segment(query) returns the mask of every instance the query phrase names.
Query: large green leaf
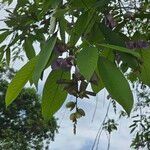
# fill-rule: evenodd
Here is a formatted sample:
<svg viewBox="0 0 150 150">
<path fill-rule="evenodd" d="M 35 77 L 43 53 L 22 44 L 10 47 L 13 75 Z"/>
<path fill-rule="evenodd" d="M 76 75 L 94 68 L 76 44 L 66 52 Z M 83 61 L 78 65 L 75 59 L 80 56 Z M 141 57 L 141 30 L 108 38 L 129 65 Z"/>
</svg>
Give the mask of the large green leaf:
<svg viewBox="0 0 150 150">
<path fill-rule="evenodd" d="M 39 55 L 34 71 L 33 77 L 32 78 L 34 83 L 37 84 L 39 79 L 40 78 L 43 71 L 43 70 L 47 64 L 50 57 L 53 49 L 55 45 L 57 37 L 56 34 L 54 35 L 49 39 L 44 44 Z"/>
<path fill-rule="evenodd" d="M 106 23 L 101 23 L 100 22 L 99 27 L 105 38 L 105 41 L 109 44 L 113 45 L 122 46 L 124 47 L 125 46 L 125 42 L 121 36 L 120 36 L 118 32 L 113 31 L 104 24 Z"/>
<path fill-rule="evenodd" d="M 95 4 L 96 0 L 71 0 L 70 4 L 72 8 L 75 8 L 73 9 L 78 8 L 78 9 L 81 8 L 89 9 L 93 7 L 93 4 Z"/>
<path fill-rule="evenodd" d="M 133 96 L 129 85 L 126 79 L 119 69 L 120 68 L 117 68 L 115 64 L 103 57 L 100 57 L 98 63 L 98 67 L 100 75 L 105 86 L 108 91 L 112 97 L 114 99 L 122 106 L 127 113 L 129 115 L 132 109 L 133 105 Z"/>
<path fill-rule="evenodd" d="M 139 79 L 145 84 L 149 86 L 150 86 L 150 49 L 145 50 L 147 49 L 143 49 L 142 51 L 141 49 L 142 60 L 143 58 L 143 63 L 141 67 L 141 72 L 139 76 Z"/>
<path fill-rule="evenodd" d="M 58 80 L 63 79 L 68 79 L 70 78 L 70 74 L 69 72 L 65 72 L 60 70 L 55 70 L 57 71 L 52 71 L 49 75 L 47 79 L 43 90 L 42 101 L 42 113 L 45 120 L 47 121 L 52 117 L 54 113 L 58 111 L 64 102 L 67 96 L 67 92 L 63 90 L 63 89 L 62 85 L 57 83 Z"/>
<path fill-rule="evenodd" d="M 121 35 L 117 32 L 113 31 L 109 28 L 103 23 L 102 23 L 98 25 L 100 26 L 98 27 L 102 30 L 101 31 L 103 34 L 107 43 L 113 45 L 121 47 L 125 47 L 125 41 L 126 41 L 130 40 L 126 37 L 127 39 L 124 38 L 125 35 L 121 34 Z M 136 57 L 133 56 L 133 55 L 123 52 L 120 51 L 119 53 L 120 53 L 122 61 L 127 64 L 129 64 L 127 65 L 133 69 L 137 68 L 138 66 L 138 62 L 136 58 Z M 118 50 L 118 47 L 117 48 Z"/>
<path fill-rule="evenodd" d="M 84 46 L 77 56 L 77 66 L 78 66 L 81 73 L 85 78 L 89 81 L 95 70 L 97 66 L 98 56 L 98 52 L 97 48 L 89 46 Z"/>
<path fill-rule="evenodd" d="M 90 13 L 90 16 L 88 11 L 84 12 L 84 13 L 80 15 L 73 28 L 72 31 L 70 39 L 70 45 L 75 45 L 84 32 L 88 24 L 92 17 Z"/>
<path fill-rule="evenodd" d="M 19 94 L 20 92 L 27 82 L 31 77 L 33 73 L 34 68 L 37 61 L 37 57 L 36 57 L 31 60 L 17 72 L 15 76 L 9 85 L 7 91 L 5 100 L 6 104 L 6 106 L 10 105 L 16 98 Z"/>
<path fill-rule="evenodd" d="M 98 44 L 98 45 L 108 48 L 116 50 L 121 52 L 130 54 L 138 58 L 142 57 L 140 55 L 140 54 L 132 50 L 130 50 L 124 47 L 114 45 L 106 44 Z"/>
<path fill-rule="evenodd" d="M 71 0 L 71 1 L 70 5 L 75 9 L 80 9 L 78 8 L 82 9 L 80 8 L 84 9 L 83 8 L 88 10 L 89 9 L 97 8 L 101 9 L 105 9 L 107 7 L 104 7 L 109 5 L 107 4 L 111 1 L 109 0 Z"/>
<path fill-rule="evenodd" d="M 92 25 L 90 26 L 92 26 L 89 33 L 87 34 L 87 38 L 90 43 L 95 43 L 93 44 L 100 43 L 104 43 L 104 37 L 101 31 L 97 22 L 95 22 L 97 16 L 95 15 L 92 20 L 91 23 Z"/>
</svg>

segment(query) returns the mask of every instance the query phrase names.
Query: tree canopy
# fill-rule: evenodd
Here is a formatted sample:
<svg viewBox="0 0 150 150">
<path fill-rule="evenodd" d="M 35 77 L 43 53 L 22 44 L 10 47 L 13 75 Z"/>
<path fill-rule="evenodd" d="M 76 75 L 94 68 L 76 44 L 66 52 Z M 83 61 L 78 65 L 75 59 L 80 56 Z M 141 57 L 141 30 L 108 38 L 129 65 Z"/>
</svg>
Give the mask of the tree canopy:
<svg viewBox="0 0 150 150">
<path fill-rule="evenodd" d="M 42 114 L 47 122 L 59 109 L 65 101 L 68 94 L 72 95 L 76 97 L 76 101 L 69 102 L 68 107 L 75 111 L 71 114 L 70 118 L 74 123 L 75 127 L 78 118 L 85 115 L 84 110 L 79 107 L 77 102 L 81 99 L 91 96 L 96 96 L 96 94 L 104 88 L 106 88 L 112 98 L 121 105 L 128 115 L 131 113 L 134 101 L 133 96 L 129 82 L 131 83 L 138 80 L 139 82 L 150 86 L 150 80 L 149 72 L 150 68 L 150 52 L 149 41 L 150 37 L 149 28 L 150 23 L 149 20 L 149 0 L 143 0 L 136 1 L 126 0 L 55 0 L 28 0 L 20 1 L 18 0 L 13 10 L 6 9 L 8 16 L 4 21 L 7 28 L 1 29 L 0 40 L 2 42 L 1 51 L 1 58 L 6 60 L 8 66 L 11 61 L 15 61 L 23 51 L 26 55 L 29 61 L 18 71 L 8 87 L 5 100 L 7 107 L 14 101 L 24 86 L 28 81 L 38 87 L 38 81 L 43 79 L 43 73 L 47 68 L 52 69 L 47 79 L 43 90 L 42 99 Z M 35 42 L 40 44 L 40 51 L 38 54 L 34 46 Z M 13 1 L 3 0 L 3 2 L 10 4 Z M 91 85 L 92 89 L 89 92 L 88 86 Z M 6 38 L 8 42 L 3 42 Z"/>
<path fill-rule="evenodd" d="M 23 89 L 18 96 L 12 106 L 6 109 L 5 104 L 5 97 L 7 88 L 9 83 L 8 82 L 6 78 L 7 77 L 9 78 L 13 76 L 13 74 L 14 70 L 10 68 L 10 69 L 5 68 L 7 67 L 1 66 L 0 69 L 0 76 L 1 74 L 0 83 L 0 149 L 6 150 L 10 150 L 14 149 L 18 150 L 23 149 L 27 150 L 32 149 L 42 150 L 40 149 L 44 148 L 48 149 L 50 141 L 54 141 L 55 134 L 57 133 L 58 129 L 57 121 L 54 117 L 50 119 L 50 121 L 46 125 L 41 114 L 41 103 L 39 95 L 36 92 L 34 88 L 23 88 Z M 4 78 L 3 74 L 5 74 L 5 78 Z"/>
</svg>

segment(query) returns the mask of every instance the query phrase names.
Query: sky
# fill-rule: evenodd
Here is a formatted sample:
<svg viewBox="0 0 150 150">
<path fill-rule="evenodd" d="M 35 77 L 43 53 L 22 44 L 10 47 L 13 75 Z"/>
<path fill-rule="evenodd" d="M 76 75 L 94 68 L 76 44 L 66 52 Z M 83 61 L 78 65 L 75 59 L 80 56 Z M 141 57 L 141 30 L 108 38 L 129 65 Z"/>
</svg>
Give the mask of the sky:
<svg viewBox="0 0 150 150">
<path fill-rule="evenodd" d="M 55 115 L 57 119 L 58 117 L 59 132 L 55 137 L 55 141 L 50 143 L 50 150 L 91 150 L 93 144 L 97 133 L 99 128 L 101 125 L 108 105 L 107 94 L 106 90 L 103 90 L 98 94 L 96 98 L 90 97 L 90 99 L 79 100 L 79 106 L 85 110 L 86 116 L 79 119 L 77 126 L 77 133 L 75 136 L 73 133 L 73 125 L 70 119 L 69 120 L 69 116 L 71 112 L 64 107 L 66 106 L 63 106 Z M 131 138 L 129 132 L 130 119 L 124 119 L 126 118 L 119 120 L 119 123 L 118 130 L 113 132 L 112 135 L 111 139 L 110 150 L 131 150 L 130 146 Z M 99 143 L 99 145 L 98 150 L 107 150 L 108 141 L 106 133 L 104 131 L 101 136 Z M 26 58 L 24 62 L 18 62 L 14 64 L 14 67 L 18 69 L 21 68 L 22 65 L 26 63 Z M 113 111 L 112 107 L 112 105 L 109 113 L 109 117 L 112 118 L 116 118 L 116 116 Z M 43 81 L 39 83 L 39 93 L 41 93 L 45 81 Z M 0 11 L 1 17 L 0 15 L 0 20 L 4 18 L 6 15 L 3 9 L 1 9 Z M 95 116 L 93 122 L 92 121 L 93 114 L 96 106 L 96 101 L 98 102 Z M 75 100 L 75 98 L 69 95 L 66 101 L 73 100 Z M 45 73 L 45 79 L 50 71 L 48 69 Z M 0 28 L 2 28 L 5 26 L 1 21 L 0 24 Z M 38 48 L 38 45 L 35 45 L 36 48 Z M 120 107 L 117 109 L 120 110 Z"/>
<path fill-rule="evenodd" d="M 69 119 L 69 117 L 70 111 L 68 110 L 63 106 L 56 115 L 59 119 L 58 123 L 60 124 L 59 134 L 57 134 L 55 138 L 55 142 L 51 143 L 51 149 L 54 150 L 83 150 L 91 150 L 93 144 L 97 133 L 99 128 L 101 125 L 108 105 L 108 101 L 106 98 L 107 93 L 104 89 L 102 92 L 97 95 L 97 98 L 98 104 L 95 117 L 93 123 L 92 120 L 93 115 L 95 108 L 96 102 L 96 98 L 92 98 L 92 97 L 89 99 L 79 100 L 79 106 L 85 110 L 86 116 L 80 119 L 79 120 L 77 126 L 77 133 L 75 136 L 73 133 L 73 127 L 72 123 Z M 110 147 L 110 150 L 121 150 L 119 149 L 126 150 L 130 150 L 130 143 L 131 138 L 130 136 L 128 127 L 130 123 L 130 119 L 124 119 L 119 121 L 119 123 L 118 130 L 113 132 L 112 135 Z M 106 150 L 107 148 L 108 140 L 105 131 L 104 131 L 100 139 L 99 146 L 98 150 Z M 109 113 L 109 118 L 116 118 L 113 111 L 112 106 Z M 73 97 L 69 97 L 68 98 L 69 101 L 72 98 L 73 101 Z"/>
</svg>

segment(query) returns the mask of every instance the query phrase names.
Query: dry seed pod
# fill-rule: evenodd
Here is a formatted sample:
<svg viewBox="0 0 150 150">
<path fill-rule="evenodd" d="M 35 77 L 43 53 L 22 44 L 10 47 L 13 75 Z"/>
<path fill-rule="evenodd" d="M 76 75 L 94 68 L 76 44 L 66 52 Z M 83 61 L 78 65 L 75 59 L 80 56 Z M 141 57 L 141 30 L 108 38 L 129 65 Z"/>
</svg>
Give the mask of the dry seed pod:
<svg viewBox="0 0 150 150">
<path fill-rule="evenodd" d="M 82 114 L 78 112 L 76 112 L 75 115 L 76 115 L 76 119 L 78 119 L 82 117 Z"/>
<path fill-rule="evenodd" d="M 85 116 L 85 111 L 84 110 L 80 108 L 79 110 L 78 108 L 78 113 L 79 113 L 83 116 Z"/>
<path fill-rule="evenodd" d="M 74 113 L 73 112 L 70 116 L 70 121 L 71 119 L 74 123 L 76 120 L 76 114 Z"/>
<path fill-rule="evenodd" d="M 68 102 L 66 105 L 66 108 L 70 108 L 70 112 L 71 111 L 75 108 L 75 103 L 71 101 L 72 102 Z"/>
</svg>

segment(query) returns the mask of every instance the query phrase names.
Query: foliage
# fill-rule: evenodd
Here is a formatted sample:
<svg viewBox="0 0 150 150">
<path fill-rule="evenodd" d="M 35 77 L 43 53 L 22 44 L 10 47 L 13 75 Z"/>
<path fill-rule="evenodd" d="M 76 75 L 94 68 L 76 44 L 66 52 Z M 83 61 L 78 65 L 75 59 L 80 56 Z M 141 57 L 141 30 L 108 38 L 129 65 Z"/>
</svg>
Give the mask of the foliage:
<svg viewBox="0 0 150 150">
<path fill-rule="evenodd" d="M 135 85 L 134 83 L 134 88 L 137 94 L 137 102 L 135 106 L 133 115 L 132 116 L 133 123 L 130 125 L 131 133 L 134 133 L 134 135 L 131 146 L 132 147 L 136 149 L 143 148 L 143 149 L 145 148 L 150 149 L 150 115 L 149 111 L 150 101 L 150 91 L 149 87 L 146 86 L 142 84 L 136 83 Z"/>
<path fill-rule="evenodd" d="M 6 62 L 8 63 L 18 57 L 19 51 L 24 51 L 28 57 L 29 61 L 16 75 L 10 84 L 7 91 L 6 100 L 7 107 L 19 93 L 18 91 L 14 97 L 11 93 L 21 90 L 26 82 L 29 81 L 37 86 L 38 80 L 42 79 L 44 70 L 50 66 L 54 70 L 50 73 L 50 77 L 56 74 L 54 82 L 50 87 L 54 85 L 55 93 L 51 92 L 51 89 L 48 90 L 49 78 L 47 81 L 44 88 L 47 92 L 43 91 L 43 102 L 42 109 L 43 115 L 46 120 L 51 118 L 54 113 L 61 107 L 60 103 L 55 103 L 55 110 L 53 107 L 52 99 L 57 98 L 55 101 L 59 101 L 59 97 L 55 97 L 61 92 L 57 88 L 60 84 L 63 88 L 62 93 L 66 91 L 69 94 L 73 95 L 77 98 L 88 98 L 90 95 L 95 96 L 104 86 L 108 91 L 112 98 L 121 105 L 128 114 L 129 116 L 133 106 L 133 96 L 125 73 L 130 69 L 130 73 L 127 78 L 132 82 L 138 79 L 148 85 L 150 80 L 147 72 L 150 66 L 149 58 L 149 41 L 150 37 L 149 30 L 149 4 L 148 0 L 137 1 L 121 0 L 48 0 L 50 1 L 36 0 L 32 1 L 28 0 L 18 1 L 13 11 L 7 10 L 8 16 L 4 22 L 6 23 L 6 29 L 1 29 L 0 40 L 2 43 L 5 38 L 11 37 L 1 49 L 1 57 L 6 53 Z M 36 42 L 40 43 L 41 50 L 38 55 L 34 56 L 36 49 L 32 46 Z M 70 78 L 65 78 L 56 73 L 60 70 L 70 74 Z M 20 80 L 20 76 L 26 76 L 22 83 L 18 83 Z M 88 84 L 92 86 L 93 91 L 87 91 Z M 61 103 L 65 101 L 66 96 L 62 96 Z M 35 59 L 37 59 L 34 64 L 30 66 Z M 46 92 L 49 96 L 44 96 Z M 5 2 L 10 2 L 12 1 L 5 0 Z M 47 110 L 52 110 L 51 112 L 47 112 Z M 75 70 L 72 74 L 71 70 Z M 15 91 L 11 88 L 15 87 Z"/>
<path fill-rule="evenodd" d="M 16 100 L 12 105 L 12 106 L 6 109 L 5 104 L 5 98 L 6 92 L 8 85 L 9 84 L 7 80 L 2 77 L 0 80 L 0 149 L 7 150 L 15 149 L 17 150 L 24 149 L 28 150 L 29 149 L 35 149 L 40 150 L 45 147 L 46 148 L 47 147 L 48 148 L 49 143 L 54 140 L 54 137 L 57 132 L 58 128 L 57 123 L 55 118 L 53 118 L 46 124 L 43 119 L 41 113 L 41 104 L 39 96 L 36 93 L 35 89 L 31 88 L 24 88 L 20 93 Z M 5 72 L 9 72 L 9 74 L 13 75 L 13 72 L 4 67 L 1 67 L 1 75 Z M 5 76 L 6 78 L 6 73 Z"/>
</svg>

